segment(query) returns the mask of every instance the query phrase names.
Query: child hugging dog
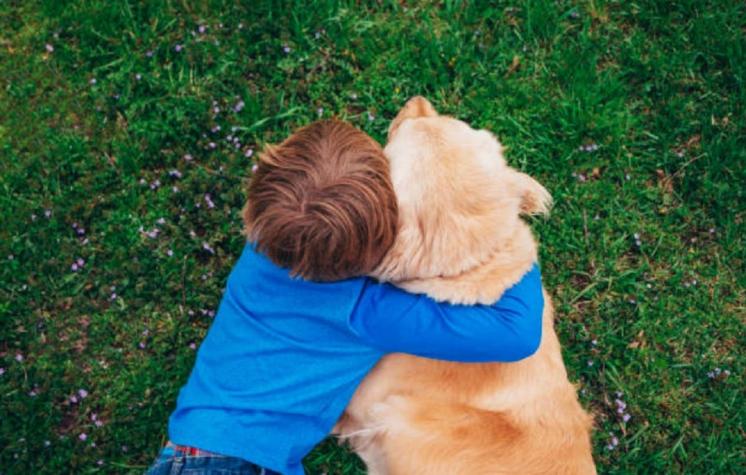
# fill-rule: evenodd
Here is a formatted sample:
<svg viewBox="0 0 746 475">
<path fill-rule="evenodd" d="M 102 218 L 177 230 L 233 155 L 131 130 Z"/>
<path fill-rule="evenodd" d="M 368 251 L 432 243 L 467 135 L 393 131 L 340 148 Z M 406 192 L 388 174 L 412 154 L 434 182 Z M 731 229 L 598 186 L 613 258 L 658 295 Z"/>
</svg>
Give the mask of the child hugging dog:
<svg viewBox="0 0 746 475">
<path fill-rule="evenodd" d="M 535 266 L 495 304 L 466 306 L 438 303 L 422 294 L 412 294 L 365 276 L 375 270 L 396 238 L 398 222 L 397 203 L 389 174 L 389 165 L 379 144 L 366 134 L 343 121 L 319 121 L 298 130 L 278 146 L 268 146 L 262 154 L 249 187 L 244 216 L 248 241 L 229 277 L 217 315 L 199 349 L 191 375 L 179 395 L 168 425 L 169 440 L 147 473 L 155 475 L 184 473 L 303 474 L 302 458 L 331 431 L 363 378 L 386 353 L 398 352 L 458 362 L 516 361 L 532 355 L 540 343 L 543 302 L 540 275 Z"/>
</svg>

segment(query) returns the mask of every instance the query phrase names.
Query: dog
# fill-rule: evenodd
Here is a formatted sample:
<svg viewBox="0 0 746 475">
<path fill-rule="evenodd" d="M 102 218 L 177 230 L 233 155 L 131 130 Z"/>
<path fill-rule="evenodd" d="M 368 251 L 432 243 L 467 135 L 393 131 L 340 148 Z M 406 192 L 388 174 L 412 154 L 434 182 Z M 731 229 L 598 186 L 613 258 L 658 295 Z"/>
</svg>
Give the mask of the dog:
<svg viewBox="0 0 746 475">
<path fill-rule="evenodd" d="M 348 442 L 366 464 L 370 475 L 595 474 L 590 437 L 592 418 L 581 406 L 564 366 L 559 341 L 553 327 L 553 308 L 546 290 L 541 344 L 535 355 L 516 363 L 467 364 L 447 362 L 394 353 L 383 358 L 359 387 L 335 429 L 339 436 Z M 493 304 L 537 262 L 537 243 L 522 215 L 549 213 L 551 194 L 533 178 L 506 165 L 502 146 L 490 131 L 474 129 L 460 120 L 439 114 L 425 98 L 415 97 L 404 106 L 390 125 L 385 149 L 399 206 L 399 231 L 395 242 L 373 276 L 409 291 L 456 304 Z"/>
</svg>

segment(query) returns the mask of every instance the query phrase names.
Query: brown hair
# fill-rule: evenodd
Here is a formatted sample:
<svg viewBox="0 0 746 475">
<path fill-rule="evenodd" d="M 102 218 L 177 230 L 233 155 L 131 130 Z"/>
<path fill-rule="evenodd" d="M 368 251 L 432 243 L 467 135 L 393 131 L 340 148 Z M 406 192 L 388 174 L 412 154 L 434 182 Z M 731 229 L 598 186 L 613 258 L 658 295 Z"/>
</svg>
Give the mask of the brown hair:
<svg viewBox="0 0 746 475">
<path fill-rule="evenodd" d="M 250 182 L 244 215 L 247 237 L 256 243 L 257 249 L 277 264 L 304 278 L 321 281 L 337 280 L 370 273 L 379 263 L 394 241 L 397 223 L 397 203 L 389 173 L 389 165 L 379 144 L 365 133 L 342 121 L 327 120 L 316 122 L 298 130 L 278 146 L 267 146 L 260 156 L 258 166 Z"/>
</svg>

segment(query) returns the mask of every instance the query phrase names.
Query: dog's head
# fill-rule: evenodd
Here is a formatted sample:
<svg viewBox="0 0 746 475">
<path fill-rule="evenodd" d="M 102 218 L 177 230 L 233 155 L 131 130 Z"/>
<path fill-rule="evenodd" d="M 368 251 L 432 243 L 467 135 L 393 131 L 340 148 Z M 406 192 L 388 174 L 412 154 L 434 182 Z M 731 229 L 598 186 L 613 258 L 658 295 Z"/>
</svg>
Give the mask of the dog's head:
<svg viewBox="0 0 746 475">
<path fill-rule="evenodd" d="M 407 102 L 390 125 L 387 145 L 384 151 L 390 162 L 392 179 L 399 205 L 399 228 L 397 240 L 376 273 L 382 279 L 395 281 L 457 275 L 480 264 L 501 247 L 508 246 L 517 226 L 523 225 L 519 215 L 547 213 L 552 199 L 544 187 L 531 177 L 508 166 L 503 156 L 503 148 L 493 134 L 485 130 L 476 130 L 455 118 L 439 115 L 425 98 L 415 97 Z"/>
</svg>

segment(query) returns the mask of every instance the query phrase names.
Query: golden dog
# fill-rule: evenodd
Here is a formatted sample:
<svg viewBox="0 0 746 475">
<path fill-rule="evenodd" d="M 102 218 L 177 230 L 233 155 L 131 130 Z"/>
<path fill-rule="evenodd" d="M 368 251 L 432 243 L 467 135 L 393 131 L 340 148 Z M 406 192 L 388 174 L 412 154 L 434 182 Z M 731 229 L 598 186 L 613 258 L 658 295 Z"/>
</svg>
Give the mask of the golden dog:
<svg viewBox="0 0 746 475">
<path fill-rule="evenodd" d="M 542 342 L 536 354 L 518 363 L 460 364 L 397 354 L 386 356 L 362 382 L 336 429 L 366 462 L 370 474 L 420 475 L 543 474 L 595 474 L 590 441 L 592 419 L 579 404 L 574 386 L 568 380 L 553 322 L 553 309 L 546 291 Z M 427 100 L 416 96 L 407 103 L 391 124 L 385 153 L 390 160 L 392 180 L 398 197 L 400 218 L 398 238 L 375 274 L 413 293 L 425 293 L 437 300 L 465 304 L 492 304 L 537 261 L 537 243 L 520 214 L 547 213 L 552 198 L 536 180 L 506 165 L 501 145 L 489 131 L 473 129 L 455 118 L 439 115 Z"/>
</svg>

